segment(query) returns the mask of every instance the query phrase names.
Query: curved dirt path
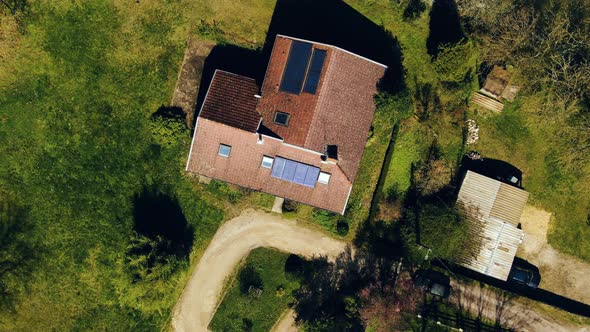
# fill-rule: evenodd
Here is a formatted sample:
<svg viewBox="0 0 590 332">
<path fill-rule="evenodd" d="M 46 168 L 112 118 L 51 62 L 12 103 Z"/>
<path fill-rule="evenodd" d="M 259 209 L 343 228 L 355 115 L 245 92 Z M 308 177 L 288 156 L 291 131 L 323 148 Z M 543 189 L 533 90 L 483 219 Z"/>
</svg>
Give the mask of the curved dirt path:
<svg viewBox="0 0 590 332">
<path fill-rule="evenodd" d="M 308 257 L 316 255 L 326 255 L 334 257 L 344 250 L 345 243 L 299 225 L 295 221 L 283 219 L 280 216 L 257 210 L 248 209 L 239 216 L 226 222 L 217 232 L 201 258 L 175 308 L 172 320 L 173 329 L 177 331 L 206 331 L 219 302 L 219 296 L 227 279 L 232 273 L 236 265 L 253 249 L 260 247 L 270 247 Z"/>
</svg>

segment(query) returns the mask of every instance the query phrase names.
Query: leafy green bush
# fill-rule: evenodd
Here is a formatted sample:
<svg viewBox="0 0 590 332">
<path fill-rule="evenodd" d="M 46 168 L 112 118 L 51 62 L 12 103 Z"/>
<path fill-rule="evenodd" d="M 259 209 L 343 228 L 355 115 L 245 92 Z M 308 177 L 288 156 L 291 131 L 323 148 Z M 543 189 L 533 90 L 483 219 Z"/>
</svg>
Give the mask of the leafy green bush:
<svg viewBox="0 0 590 332">
<path fill-rule="evenodd" d="M 287 199 L 285 199 L 283 203 L 282 208 L 283 212 L 297 212 L 299 207 L 299 203 L 295 201 Z"/>
<path fill-rule="evenodd" d="M 447 83 L 453 83 L 458 84 L 470 81 L 474 73 L 473 71 L 476 64 L 476 53 L 471 41 L 463 41 L 463 42 L 450 46 L 448 45 L 442 48 L 437 57 L 433 61 L 434 68 L 440 81 Z"/>
</svg>

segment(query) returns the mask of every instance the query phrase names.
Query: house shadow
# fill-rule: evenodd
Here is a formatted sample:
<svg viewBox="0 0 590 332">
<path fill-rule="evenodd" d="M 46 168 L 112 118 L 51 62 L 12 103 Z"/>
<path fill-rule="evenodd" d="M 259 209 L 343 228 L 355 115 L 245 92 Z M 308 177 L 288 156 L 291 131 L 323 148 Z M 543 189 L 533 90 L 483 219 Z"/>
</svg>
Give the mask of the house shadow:
<svg viewBox="0 0 590 332">
<path fill-rule="evenodd" d="M 402 56 L 398 41 L 392 34 L 383 27 L 378 25 L 341 0 L 277 0 L 263 49 L 265 63 L 269 61 L 274 41 L 277 34 L 333 45 L 380 63 L 387 65 L 388 69 L 379 87 L 383 91 L 394 92 L 401 91 L 404 87 L 402 66 L 401 62 Z"/>
<path fill-rule="evenodd" d="M 205 60 L 201 78 L 201 82 L 197 98 L 195 113 L 198 115 L 201 106 L 203 102 L 214 74 L 216 70 L 221 70 L 256 79 L 259 87 L 263 79 L 266 66 L 261 50 L 256 50 L 244 48 L 235 45 L 227 44 L 220 44 L 215 46 Z M 193 122 L 195 122 L 197 117 L 195 116 Z"/>
<path fill-rule="evenodd" d="M 402 56 L 398 41 L 390 32 L 370 20 L 341 0 L 277 0 L 274 12 L 268 30 L 263 48 L 259 50 L 248 49 L 229 44 L 220 44 L 215 47 L 205 61 L 196 107 L 197 114 L 201 106 L 214 73 L 216 69 L 222 70 L 253 78 L 261 85 L 277 34 L 333 45 L 388 66 L 388 70 L 379 84 L 379 90 L 394 93 L 404 89 L 402 63 Z"/>
</svg>

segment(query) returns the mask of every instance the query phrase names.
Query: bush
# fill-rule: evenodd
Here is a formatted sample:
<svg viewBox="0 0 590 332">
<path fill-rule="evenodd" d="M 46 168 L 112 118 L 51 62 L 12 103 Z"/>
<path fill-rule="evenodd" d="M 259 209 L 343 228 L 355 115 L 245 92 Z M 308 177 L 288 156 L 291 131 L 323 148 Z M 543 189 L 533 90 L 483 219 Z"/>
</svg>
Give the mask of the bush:
<svg viewBox="0 0 590 332">
<path fill-rule="evenodd" d="M 342 236 L 346 236 L 348 233 L 349 229 L 349 225 L 347 221 L 343 220 L 338 220 L 337 224 L 336 225 L 336 231 L 338 235 Z"/>
<path fill-rule="evenodd" d="M 292 200 L 286 199 L 285 199 L 282 206 L 283 212 L 297 212 L 300 204 Z"/>
<path fill-rule="evenodd" d="M 335 221 L 334 219 L 336 216 L 336 214 L 332 212 L 320 209 L 315 208 L 312 213 L 312 218 L 316 221 L 323 224 L 333 223 Z"/>
<path fill-rule="evenodd" d="M 426 6 L 423 0 L 410 0 L 403 13 L 403 15 L 404 19 L 408 19 L 412 20 L 415 19 L 420 16 L 420 14 L 426 10 Z"/>
<path fill-rule="evenodd" d="M 263 283 L 260 275 L 252 265 L 248 264 L 240 271 L 238 278 L 239 282 L 240 290 L 242 294 L 248 294 L 250 289 L 253 288 L 259 289 L 263 289 Z"/>
<path fill-rule="evenodd" d="M 184 112 L 179 107 L 166 107 L 162 106 L 152 115 L 150 125 L 150 130 L 155 141 L 164 146 L 171 146 L 183 143 L 188 142 L 189 132 L 186 122 L 186 118 Z"/>
</svg>

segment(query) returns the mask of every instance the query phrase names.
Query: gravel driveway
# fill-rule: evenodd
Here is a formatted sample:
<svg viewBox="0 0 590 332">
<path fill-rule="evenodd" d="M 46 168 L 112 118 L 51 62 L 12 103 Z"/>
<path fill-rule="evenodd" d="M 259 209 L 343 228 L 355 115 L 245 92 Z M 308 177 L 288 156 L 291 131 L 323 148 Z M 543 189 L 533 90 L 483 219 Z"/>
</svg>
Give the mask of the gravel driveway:
<svg viewBox="0 0 590 332">
<path fill-rule="evenodd" d="M 232 273 L 239 262 L 253 249 L 260 247 L 271 247 L 287 252 L 309 257 L 316 255 L 326 255 L 334 257 L 344 250 L 345 243 L 331 238 L 302 226 L 295 221 L 283 219 L 278 215 L 256 210 L 248 209 L 239 216 L 227 222 L 219 229 L 204 253 L 193 273 L 174 311 L 172 322 L 173 329 L 177 331 L 206 331 L 220 300 L 219 296 L 227 279 Z"/>
</svg>

